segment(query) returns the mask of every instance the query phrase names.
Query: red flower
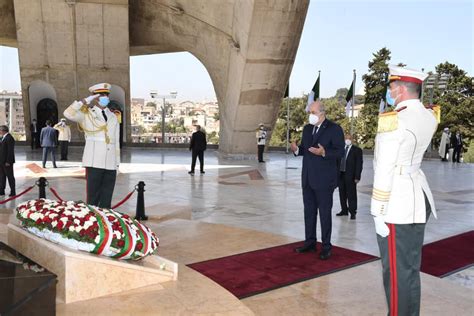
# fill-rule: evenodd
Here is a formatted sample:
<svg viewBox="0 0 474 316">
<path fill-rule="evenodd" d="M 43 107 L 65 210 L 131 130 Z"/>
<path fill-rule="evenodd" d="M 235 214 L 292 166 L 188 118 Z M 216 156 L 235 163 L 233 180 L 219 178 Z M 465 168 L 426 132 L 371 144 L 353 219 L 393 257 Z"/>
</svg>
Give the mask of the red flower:
<svg viewBox="0 0 474 316">
<path fill-rule="evenodd" d="M 62 230 L 63 228 L 63 222 L 62 221 L 58 221 L 58 223 L 56 227 L 58 230 Z"/>
<path fill-rule="evenodd" d="M 79 234 L 82 238 L 86 233 L 86 230 L 82 229 L 79 233 Z"/>
<path fill-rule="evenodd" d="M 35 223 L 37 224 L 41 224 L 42 223 L 41 219 L 37 219 Z"/>
<path fill-rule="evenodd" d="M 136 246 L 136 250 L 141 251 L 143 247 L 143 243 L 139 242 L 138 242 Z"/>
<path fill-rule="evenodd" d="M 119 240 L 117 243 L 117 244 L 119 247 L 123 247 L 125 244 L 126 243 L 122 240 Z"/>
<path fill-rule="evenodd" d="M 115 221 L 115 217 L 110 215 L 109 216 L 108 214 L 107 219 L 111 222 Z"/>
</svg>

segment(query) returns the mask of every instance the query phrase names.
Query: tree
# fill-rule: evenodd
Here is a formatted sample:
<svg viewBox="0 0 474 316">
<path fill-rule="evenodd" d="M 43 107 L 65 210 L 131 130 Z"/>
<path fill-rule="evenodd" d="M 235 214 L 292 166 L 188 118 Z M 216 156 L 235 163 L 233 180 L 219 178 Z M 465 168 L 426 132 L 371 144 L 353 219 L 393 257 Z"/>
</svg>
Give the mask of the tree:
<svg viewBox="0 0 474 316">
<path fill-rule="evenodd" d="M 293 141 L 300 142 L 301 134 L 302 129 L 305 124 L 307 120 L 307 115 L 305 111 L 306 104 L 307 100 L 307 95 L 303 95 L 302 97 L 298 98 L 289 98 L 290 116 L 290 142 Z M 272 132 L 272 136 L 269 145 L 272 146 L 286 146 L 287 114 L 287 99 L 282 99 L 276 124 Z"/>
<path fill-rule="evenodd" d="M 145 106 L 148 107 L 152 107 L 157 108 L 157 105 L 153 102 L 147 102 Z"/>
<path fill-rule="evenodd" d="M 472 78 L 468 76 L 466 72 L 457 66 L 446 61 L 436 66 L 436 72 L 440 75 L 449 75 L 446 89 L 442 91 L 436 87 L 433 94 L 433 103 L 441 106 L 441 122 L 438 127 L 438 131 L 435 135 L 435 139 L 434 143 L 438 144 L 441 137 L 441 131 L 446 127 L 450 128 L 451 132 L 458 129 L 464 137 L 464 148 L 468 148 L 470 140 L 474 140 L 474 98 L 472 95 Z M 424 97 L 428 97 L 427 92 Z"/>
<path fill-rule="evenodd" d="M 388 72 L 388 63 L 391 58 L 390 56 L 391 52 L 385 47 L 373 54 L 373 59 L 368 64 L 369 70 L 367 74 L 364 74 L 362 78 L 365 85 L 365 103 L 359 119 L 360 123 L 356 125 L 361 129 L 358 132 L 358 139 L 362 148 L 373 148 L 376 132 L 379 106 L 386 84 L 386 75 Z"/>
</svg>

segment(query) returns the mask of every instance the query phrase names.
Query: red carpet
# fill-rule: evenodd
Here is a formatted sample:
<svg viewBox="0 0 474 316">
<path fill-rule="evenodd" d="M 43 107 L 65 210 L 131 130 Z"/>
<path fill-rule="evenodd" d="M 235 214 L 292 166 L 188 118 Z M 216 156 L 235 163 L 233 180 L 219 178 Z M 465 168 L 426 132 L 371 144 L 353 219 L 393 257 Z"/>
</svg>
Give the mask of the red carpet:
<svg viewBox="0 0 474 316">
<path fill-rule="evenodd" d="M 425 245 L 423 246 L 422 257 L 421 271 L 428 274 L 439 277 L 443 277 L 456 272 L 473 264 L 474 264 L 474 231 L 470 231 L 465 233 Z"/>
<path fill-rule="evenodd" d="M 211 279 L 240 299 L 292 284 L 310 279 L 372 261 L 379 259 L 374 256 L 338 247 L 333 246 L 331 259 L 324 261 L 319 259 L 315 253 L 298 254 L 293 251 L 295 247 L 303 245 L 302 241 L 298 242 L 235 255 L 187 265 Z M 318 242 L 318 251 L 322 246 Z"/>
</svg>

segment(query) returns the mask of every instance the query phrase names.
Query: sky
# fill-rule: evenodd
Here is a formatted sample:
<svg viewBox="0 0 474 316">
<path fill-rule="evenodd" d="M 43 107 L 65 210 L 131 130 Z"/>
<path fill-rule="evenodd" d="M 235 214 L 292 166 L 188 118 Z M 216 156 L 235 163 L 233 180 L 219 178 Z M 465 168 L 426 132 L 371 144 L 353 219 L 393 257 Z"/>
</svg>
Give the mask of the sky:
<svg viewBox="0 0 474 316">
<path fill-rule="evenodd" d="M 383 47 L 387 47 L 392 53 L 391 63 L 396 64 L 402 62 L 411 68 L 433 71 L 437 64 L 448 61 L 467 71 L 470 76 L 474 76 L 473 0 L 369 0 L 363 1 L 311 0 L 290 80 L 290 97 L 300 96 L 311 89 L 315 81 L 319 70 L 321 71 L 321 97 L 332 97 L 338 88 L 349 88 L 355 68 L 357 74 L 356 90 L 359 94 L 363 92 L 362 75 L 368 71 L 368 63 L 372 58 L 372 54 Z M 150 90 L 156 90 L 161 94 L 167 94 L 171 91 L 177 91 L 179 101 L 189 100 L 198 101 L 215 100 L 215 92 L 207 70 L 194 56 L 188 53 L 175 53 L 130 57 L 131 96 L 149 98 Z M 0 46 L 0 90 L 20 91 L 18 53 L 16 49 Z"/>
</svg>

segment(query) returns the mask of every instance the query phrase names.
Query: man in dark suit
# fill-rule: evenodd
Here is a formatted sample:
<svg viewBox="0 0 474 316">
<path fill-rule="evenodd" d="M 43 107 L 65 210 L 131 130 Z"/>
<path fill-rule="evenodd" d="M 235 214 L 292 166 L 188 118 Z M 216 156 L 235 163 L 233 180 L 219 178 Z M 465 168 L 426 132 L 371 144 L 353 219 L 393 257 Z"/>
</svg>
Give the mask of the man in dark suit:
<svg viewBox="0 0 474 316">
<path fill-rule="evenodd" d="M 5 125 L 1 125 L 0 128 L 1 145 L 0 146 L 0 195 L 5 195 L 6 182 L 7 178 L 10 189 L 10 196 L 16 196 L 15 182 L 14 171 L 13 166 L 15 162 L 15 155 L 14 151 L 15 141 L 11 134 L 9 134 L 9 128 Z"/>
<path fill-rule="evenodd" d="M 200 166 L 200 173 L 204 175 L 204 151 L 206 150 L 207 146 L 206 136 L 204 132 L 201 131 L 200 125 L 196 125 L 196 131 L 192 135 L 189 148 L 192 152 L 192 158 L 191 171 L 187 173 L 194 177 L 194 171 L 196 162 L 196 158 L 199 158 Z"/>
<path fill-rule="evenodd" d="M 48 153 L 51 152 L 53 167 L 57 169 L 56 163 L 55 152 L 57 144 L 57 134 L 56 130 L 52 127 L 52 123 L 49 119 L 46 122 L 46 127 L 42 128 L 40 135 L 40 142 L 43 149 L 43 155 L 42 164 L 43 168 L 46 168 L 46 164 L 47 158 Z"/>
<path fill-rule="evenodd" d="M 317 215 L 319 210 L 321 224 L 322 248 L 319 257 L 323 260 L 328 259 L 331 255 L 331 238 L 332 224 L 331 211 L 333 203 L 333 193 L 338 181 L 338 161 L 344 156 L 344 134 L 342 128 L 338 125 L 330 120 L 326 119 L 324 106 L 318 101 L 314 101 L 310 107 L 309 123 L 304 127 L 302 135 L 302 143 L 298 146 L 294 143 L 291 144 L 291 149 L 295 155 L 303 156 L 302 179 L 302 185 L 304 209 L 305 229 L 305 245 L 294 250 L 299 253 L 316 251 L 316 233 Z"/>
<path fill-rule="evenodd" d="M 36 119 L 33 119 L 31 125 L 30 124 L 31 140 L 31 149 L 35 149 L 39 147 L 39 139 L 40 129 L 37 123 Z"/>
<path fill-rule="evenodd" d="M 357 193 L 356 184 L 360 181 L 363 164 L 363 157 L 362 150 L 352 143 L 352 136 L 349 134 L 345 134 L 345 154 L 341 160 L 339 170 L 340 170 L 339 181 L 339 194 L 341 206 L 341 211 L 335 215 L 338 216 L 347 216 L 349 212 L 351 214 L 350 219 L 355 220 L 356 219 L 357 201 Z"/>
<path fill-rule="evenodd" d="M 460 161 L 460 157 L 463 145 L 463 142 L 462 137 L 458 129 L 455 133 L 452 133 L 450 142 L 453 149 L 452 162 L 456 162 L 459 163 Z"/>
</svg>

